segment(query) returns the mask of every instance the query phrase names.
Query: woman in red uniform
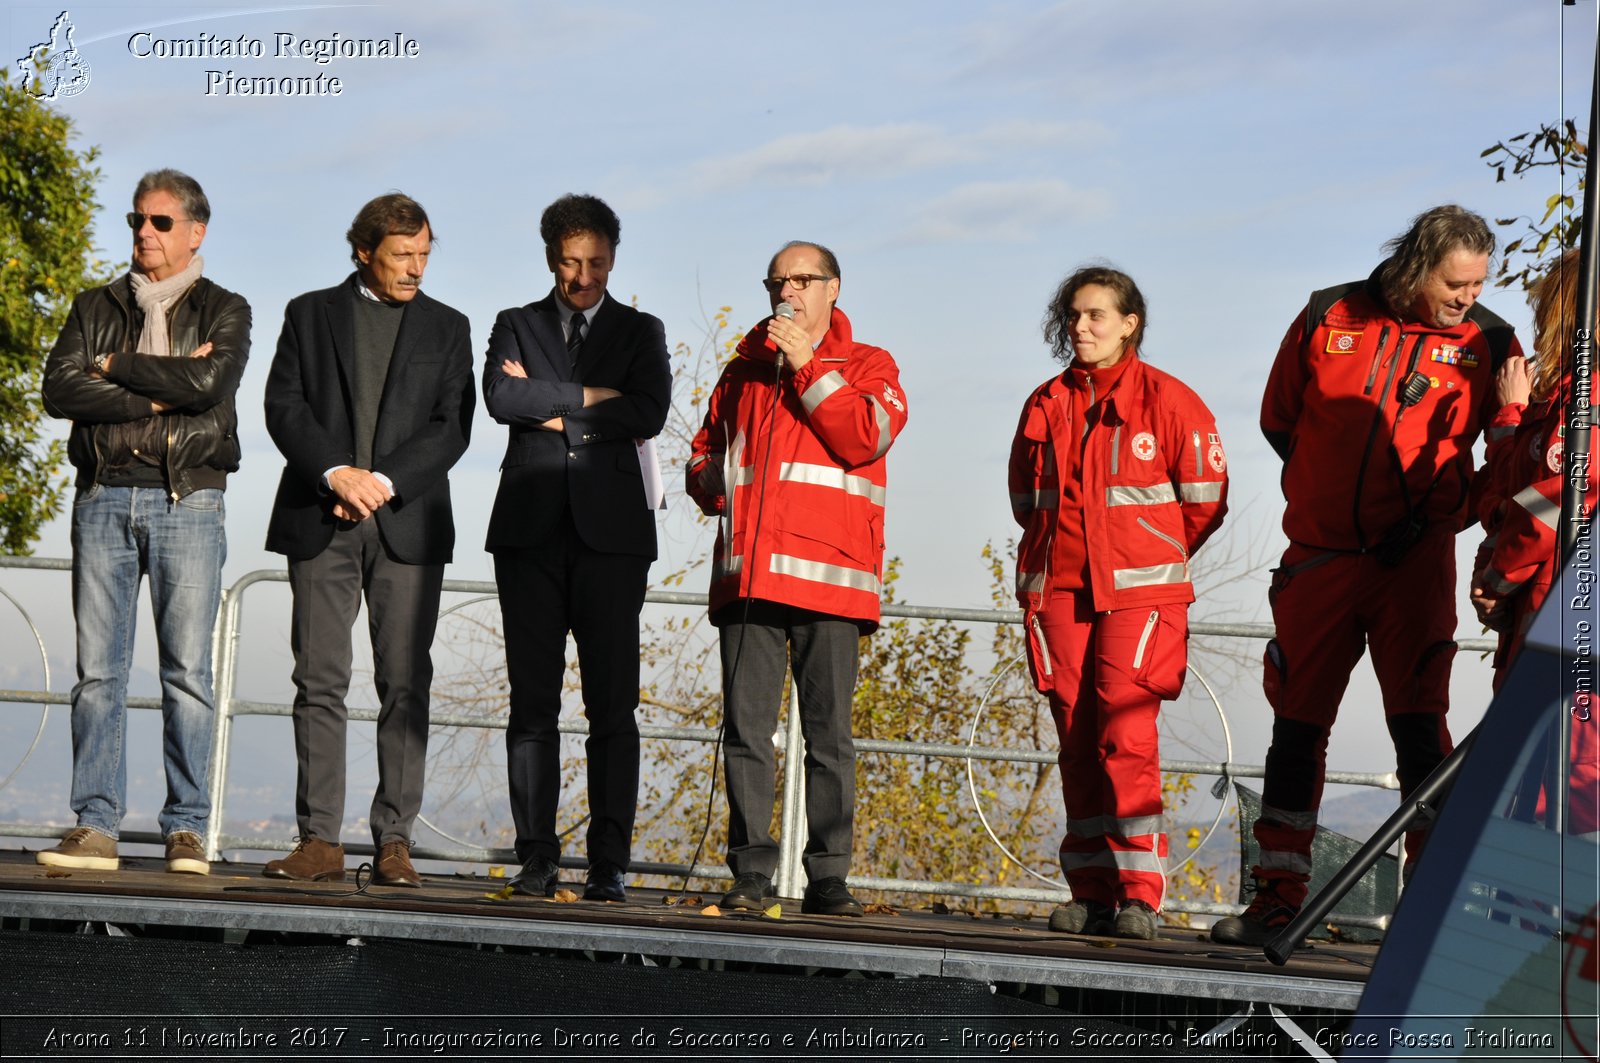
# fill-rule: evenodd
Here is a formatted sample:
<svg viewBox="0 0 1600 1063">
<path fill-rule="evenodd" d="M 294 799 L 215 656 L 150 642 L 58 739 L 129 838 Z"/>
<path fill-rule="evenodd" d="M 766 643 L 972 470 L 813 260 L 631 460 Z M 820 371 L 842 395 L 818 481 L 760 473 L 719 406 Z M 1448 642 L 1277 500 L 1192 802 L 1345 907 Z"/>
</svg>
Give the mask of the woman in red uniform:
<svg viewBox="0 0 1600 1063">
<path fill-rule="evenodd" d="M 1534 360 L 1530 370 L 1522 359 L 1508 359 L 1496 380 L 1506 405 L 1496 422 L 1510 425 L 1514 435 L 1491 442 L 1485 497 L 1479 508 L 1488 537 L 1480 551 L 1470 598 L 1481 621 L 1501 634 L 1495 661 L 1494 689 L 1498 691 L 1511 670 L 1533 620 L 1548 597 L 1558 575 L 1559 531 L 1563 487 L 1564 414 L 1572 377 L 1562 358 L 1574 332 L 1579 266 L 1577 249 L 1567 252 L 1533 288 L 1530 295 L 1535 321 Z M 1578 697 L 1570 708 L 1566 830 L 1576 835 L 1600 835 L 1600 725 L 1593 696 Z M 1593 514 L 1600 483 L 1591 462 L 1584 512 Z M 1541 786 L 1531 807 L 1534 819 L 1543 819 L 1546 794 Z"/>
<path fill-rule="evenodd" d="M 1196 394 L 1174 377 L 1145 363 L 1139 352 L 1146 321 L 1145 300 L 1130 277 L 1114 268 L 1081 267 L 1061 284 L 1045 314 L 1044 337 L 1066 369 L 1037 388 L 1025 404 L 1011 451 L 1009 478 L 1013 513 L 1022 528 L 1016 590 L 1024 611 L 1030 670 L 1037 687 L 1048 696 L 1060 739 L 1060 764 L 1068 823 L 1059 858 L 1074 900 L 1051 915 L 1050 927 L 1063 932 L 1153 938 L 1164 893 L 1166 852 L 1157 729 L 1160 703 L 1180 694 L 1186 664 L 1188 604 L 1195 599 L 1187 568 L 1195 551 L 1220 526 L 1226 507 L 1226 459 L 1212 415 Z"/>
</svg>

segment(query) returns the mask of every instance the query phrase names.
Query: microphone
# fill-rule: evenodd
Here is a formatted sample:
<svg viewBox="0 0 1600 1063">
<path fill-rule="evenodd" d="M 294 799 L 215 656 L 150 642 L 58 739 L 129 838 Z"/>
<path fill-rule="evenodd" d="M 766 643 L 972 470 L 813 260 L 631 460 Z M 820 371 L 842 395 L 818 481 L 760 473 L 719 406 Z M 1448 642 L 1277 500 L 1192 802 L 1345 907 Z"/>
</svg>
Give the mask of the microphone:
<svg viewBox="0 0 1600 1063">
<path fill-rule="evenodd" d="M 780 303 L 775 307 L 773 317 L 786 319 L 792 321 L 794 317 L 794 310 L 791 304 L 785 301 Z M 765 343 L 768 347 L 776 352 L 776 364 L 781 369 L 783 365 L 784 357 L 782 351 L 769 335 Z"/>
</svg>

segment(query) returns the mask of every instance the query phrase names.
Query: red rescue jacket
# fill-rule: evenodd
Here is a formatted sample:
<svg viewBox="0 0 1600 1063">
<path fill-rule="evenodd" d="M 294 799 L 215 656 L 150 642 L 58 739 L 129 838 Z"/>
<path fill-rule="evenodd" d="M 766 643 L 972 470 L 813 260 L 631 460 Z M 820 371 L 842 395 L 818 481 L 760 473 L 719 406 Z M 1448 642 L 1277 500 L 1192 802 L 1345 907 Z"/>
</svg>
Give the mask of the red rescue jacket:
<svg viewBox="0 0 1600 1063">
<path fill-rule="evenodd" d="M 1375 275 L 1367 280 L 1317 292 L 1282 341 L 1263 396 L 1260 421 L 1263 432 L 1283 459 L 1284 531 L 1293 543 L 1355 553 L 1376 547 L 1386 533 L 1415 515 L 1458 531 L 1466 520 L 1474 467 L 1471 446 L 1499 409 L 1492 378 L 1503 358 L 1523 353 L 1509 325 L 1478 303 L 1460 324 L 1448 329 L 1398 319 L 1379 297 Z M 1401 401 L 1406 379 L 1414 370 L 1427 381 L 1418 402 L 1408 408 Z"/>
<path fill-rule="evenodd" d="M 695 437 L 687 469 L 688 493 L 706 514 L 720 517 L 710 589 L 710 613 L 740 598 L 759 598 L 855 620 L 869 633 L 880 619 L 887 453 L 907 419 L 907 400 L 900 388 L 897 365 L 887 351 L 853 341 L 848 317 L 835 307 L 830 328 L 808 364 L 797 370 L 775 370 L 775 353 L 767 348 L 765 323 L 748 333 L 711 393 L 703 426 Z"/>
<path fill-rule="evenodd" d="M 1101 612 L 1155 604 L 1193 602 L 1194 594 L 1188 573 L 1189 559 L 1220 525 L 1226 510 L 1226 459 L 1211 412 L 1194 392 L 1171 375 L 1147 365 L 1132 350 L 1125 356 L 1134 360 L 1103 397 L 1090 394 L 1092 382 L 1076 387 L 1071 373 L 1064 373 L 1039 386 L 1025 403 L 1012 446 L 1008 476 L 1013 515 L 1023 529 L 1018 558 L 1017 597 L 1025 611 L 1043 611 L 1051 591 L 1051 574 L 1059 563 L 1056 532 L 1063 515 L 1058 513 L 1060 446 L 1082 446 L 1082 510 L 1094 609 Z M 1072 430 L 1072 404 L 1099 402 L 1099 411 L 1080 440 Z"/>
<path fill-rule="evenodd" d="M 1566 381 L 1548 401 L 1529 407 L 1508 447 L 1494 455 L 1495 483 L 1503 495 L 1487 548 L 1482 581 L 1493 595 L 1511 599 L 1511 622 L 1505 663 L 1515 655 L 1534 616 L 1549 594 L 1557 569 L 1561 504 L 1565 483 L 1563 472 L 1564 425 Z M 1591 475 L 1584 512 L 1593 512 L 1600 483 Z"/>
</svg>

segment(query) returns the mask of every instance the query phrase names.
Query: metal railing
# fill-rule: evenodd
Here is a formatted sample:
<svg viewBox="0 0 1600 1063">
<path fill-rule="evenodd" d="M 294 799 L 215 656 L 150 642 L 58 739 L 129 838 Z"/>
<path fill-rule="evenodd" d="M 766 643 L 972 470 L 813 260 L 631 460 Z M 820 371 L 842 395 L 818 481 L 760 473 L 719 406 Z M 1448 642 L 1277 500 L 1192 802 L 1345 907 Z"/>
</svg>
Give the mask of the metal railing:
<svg viewBox="0 0 1600 1063">
<path fill-rule="evenodd" d="M 290 704 L 249 700 L 236 696 L 245 592 L 259 583 L 288 581 L 286 571 L 256 569 L 225 588 L 213 636 L 215 721 L 209 783 L 212 806 L 205 845 L 212 860 L 225 850 L 286 851 L 294 846 L 291 838 L 240 835 L 223 832 L 234 720 L 242 716 L 291 716 Z M 851 885 L 870 890 L 953 896 L 982 900 L 1058 902 L 1067 894 L 1064 886 L 1036 888 L 851 875 Z M 805 834 L 803 772 L 786 770 L 781 798 L 780 860 L 773 882 L 782 896 L 798 896 L 803 883 L 801 857 Z M 1056 751 L 857 738 L 856 751 L 896 755 L 1041 764 L 1056 764 Z M 994 624 L 1020 624 L 1021 610 L 946 608 L 885 603 L 884 617 Z M 1264 777 L 1264 766 L 1223 761 L 1162 760 L 1162 771 L 1218 777 L 1217 796 L 1228 779 Z M 415 858 L 468 863 L 517 863 L 512 850 L 465 846 L 453 848 L 417 845 L 412 851 Z M 725 879 L 731 875 L 722 865 L 634 862 L 634 874 Z M 1270 639 L 1274 629 L 1268 623 L 1191 623 L 1192 637 Z M 715 743 L 720 735 L 715 728 L 640 726 L 642 739 Z M 1328 783 L 1398 789 L 1394 773 L 1328 771 Z M 70 696 L 46 690 L 0 690 L 0 702 L 68 706 Z M 505 729 L 505 719 L 433 713 L 429 721 L 433 727 Z M 798 713 L 792 703 L 784 724 L 785 764 L 800 764 L 802 744 Z M 0 837 L 51 838 L 63 835 L 62 827 L 35 823 L 0 823 Z M 0 557 L 0 569 L 71 571 L 69 559 Z M 705 608 L 706 595 L 654 590 L 646 595 L 647 604 Z M 1175 900 L 1165 906 L 1168 911 L 1206 915 L 1237 913 L 1238 905 Z M 477 596 L 473 602 L 497 596 L 496 584 L 483 581 L 445 580 L 444 592 Z M 1388 917 L 1346 916 L 1335 919 L 1352 925 L 1384 927 Z M 0 590 L 23 615 L 40 644 L 48 681 L 48 658 L 37 628 L 16 599 Z M 559 724 L 563 734 L 587 735 L 587 722 L 577 718 Z M 1458 646 L 1469 651 L 1493 650 L 1493 641 L 1465 638 Z M 376 721 L 377 709 L 350 707 L 351 721 Z M 161 837 L 147 832 L 124 832 L 125 841 L 161 843 Z M 128 698 L 129 708 L 160 709 L 159 698 Z M 352 844 L 345 847 L 357 854 L 371 854 L 371 845 Z M 1226 712 L 1206 684 L 1226 728 Z M 567 866 L 581 867 L 583 862 L 569 859 Z"/>
</svg>

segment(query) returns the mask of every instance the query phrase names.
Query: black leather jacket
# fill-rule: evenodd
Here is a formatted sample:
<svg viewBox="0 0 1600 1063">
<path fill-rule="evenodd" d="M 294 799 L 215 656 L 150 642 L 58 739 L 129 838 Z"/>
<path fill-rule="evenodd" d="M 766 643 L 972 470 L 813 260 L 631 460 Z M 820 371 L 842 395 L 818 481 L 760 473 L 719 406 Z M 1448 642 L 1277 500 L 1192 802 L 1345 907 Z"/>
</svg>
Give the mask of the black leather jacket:
<svg viewBox="0 0 1600 1063">
<path fill-rule="evenodd" d="M 158 416 L 166 439 L 164 470 L 169 493 L 175 500 L 201 488 L 225 488 L 226 474 L 238 469 L 240 454 L 234 398 L 249 354 L 251 315 L 246 300 L 202 277 L 170 309 L 168 326 L 173 357 L 135 353 L 144 318 L 133 297 L 130 279 L 126 274 L 109 285 L 83 292 L 75 299 L 67 321 L 44 369 L 43 402 L 49 415 L 73 419 L 67 452 L 77 471 L 76 484 L 80 489 L 94 484 L 106 462 L 127 457 L 107 452 L 118 444 L 112 427 L 152 417 L 152 399 L 169 408 Z M 104 378 L 93 373 L 93 361 L 98 354 L 116 354 Z M 207 358 L 186 356 L 208 340 L 215 346 Z"/>
</svg>

